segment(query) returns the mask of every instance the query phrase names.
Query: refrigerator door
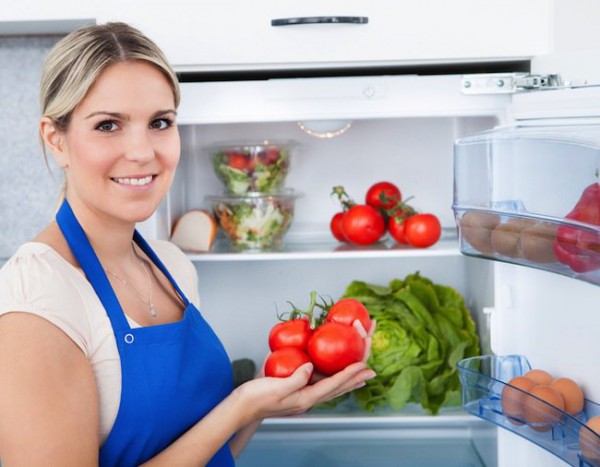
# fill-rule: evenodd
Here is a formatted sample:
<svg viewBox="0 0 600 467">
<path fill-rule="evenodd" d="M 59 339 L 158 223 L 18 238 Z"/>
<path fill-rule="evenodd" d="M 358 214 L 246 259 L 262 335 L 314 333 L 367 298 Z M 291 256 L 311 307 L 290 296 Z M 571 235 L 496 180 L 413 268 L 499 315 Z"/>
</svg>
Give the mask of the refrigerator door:
<svg viewBox="0 0 600 467">
<path fill-rule="evenodd" d="M 596 402 L 600 401 L 600 373 L 597 369 L 597 363 L 600 358 L 597 331 L 600 327 L 600 314 L 597 309 L 600 298 L 600 287 L 546 271 L 498 262 L 494 266 L 496 306 L 491 318 L 491 348 L 496 355 L 520 354 L 527 357 L 533 368 L 542 368 L 557 377 L 569 377 L 580 384 L 587 399 Z M 597 59 L 598 52 L 586 51 L 571 55 L 556 55 L 533 60 L 532 71 L 560 73 L 567 86 L 561 89 L 515 94 L 507 111 L 511 119 L 521 125 L 554 125 L 593 124 L 600 115 L 600 67 Z M 498 467 L 523 465 L 565 466 L 565 462 L 530 442 L 506 430 L 498 430 Z M 555 190 L 567 191 L 571 178 L 566 172 L 563 184 L 555 186 Z"/>
</svg>

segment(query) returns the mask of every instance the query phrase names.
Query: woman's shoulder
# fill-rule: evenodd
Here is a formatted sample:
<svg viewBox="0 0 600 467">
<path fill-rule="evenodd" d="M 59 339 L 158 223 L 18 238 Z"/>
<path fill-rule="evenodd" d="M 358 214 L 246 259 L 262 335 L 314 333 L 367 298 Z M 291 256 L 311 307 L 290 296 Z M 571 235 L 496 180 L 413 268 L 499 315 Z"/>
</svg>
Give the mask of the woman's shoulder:
<svg viewBox="0 0 600 467">
<path fill-rule="evenodd" d="M 93 294 L 82 272 L 69 263 L 49 245 L 39 242 L 30 242 L 22 245 L 8 260 L 0 270 L 0 315 L 10 312 L 26 312 L 38 315 L 54 323 L 72 337 L 80 347 L 85 348 L 84 341 L 89 333 L 90 326 L 86 310 L 93 299 Z"/>
<path fill-rule="evenodd" d="M 11 256 L 0 270 L 0 302 L 10 297 L 15 301 L 28 302 L 44 296 L 54 296 L 71 295 L 77 291 L 78 287 L 86 283 L 83 273 L 67 261 L 49 245 L 39 242 L 29 242 L 20 246 L 15 253 Z"/>
</svg>

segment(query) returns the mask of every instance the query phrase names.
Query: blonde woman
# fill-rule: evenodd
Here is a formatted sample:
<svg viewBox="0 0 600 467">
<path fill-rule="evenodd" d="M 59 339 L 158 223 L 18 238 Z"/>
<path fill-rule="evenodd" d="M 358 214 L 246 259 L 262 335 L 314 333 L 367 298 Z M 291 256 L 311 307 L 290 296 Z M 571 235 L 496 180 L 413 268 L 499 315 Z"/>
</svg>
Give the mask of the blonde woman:
<svg viewBox="0 0 600 467">
<path fill-rule="evenodd" d="M 176 119 L 179 96 L 178 80 L 158 47 L 138 31 L 120 22 L 79 29 L 55 45 L 42 69 L 40 134 L 44 144 L 65 174 L 64 198 L 55 219 L 32 241 L 23 245 L 0 271 L 0 456 L 4 466 L 132 466 L 141 465 L 190 466 L 195 465 L 230 466 L 263 418 L 297 413 L 362 385 L 375 374 L 359 362 L 333 376 L 309 385 L 310 363 L 300 367 L 291 377 L 282 379 L 259 377 L 233 390 L 231 366 L 225 350 L 198 310 L 197 272 L 184 254 L 167 241 L 146 242 L 135 229 L 136 223 L 150 217 L 169 190 L 181 151 Z M 368 345 L 371 338 L 361 329 Z"/>
</svg>

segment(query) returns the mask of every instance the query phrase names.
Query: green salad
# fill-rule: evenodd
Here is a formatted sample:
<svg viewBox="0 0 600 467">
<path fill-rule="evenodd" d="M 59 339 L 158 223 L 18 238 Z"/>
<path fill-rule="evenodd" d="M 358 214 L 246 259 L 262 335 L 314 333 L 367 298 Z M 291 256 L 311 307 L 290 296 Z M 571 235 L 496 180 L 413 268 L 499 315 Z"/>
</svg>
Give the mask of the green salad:
<svg viewBox="0 0 600 467">
<path fill-rule="evenodd" d="M 227 235 L 235 248 L 242 250 L 266 250 L 280 247 L 284 235 L 291 223 L 294 209 L 293 200 L 282 200 L 268 198 L 227 203 L 219 202 L 212 207 L 221 228 Z"/>
<path fill-rule="evenodd" d="M 249 146 L 237 147 L 233 149 L 219 150 L 213 154 L 212 161 L 215 172 L 231 194 L 244 194 L 250 192 L 259 192 L 268 193 L 276 191 L 282 186 L 288 171 L 290 162 L 290 148 L 281 145 L 261 146 Z"/>
</svg>

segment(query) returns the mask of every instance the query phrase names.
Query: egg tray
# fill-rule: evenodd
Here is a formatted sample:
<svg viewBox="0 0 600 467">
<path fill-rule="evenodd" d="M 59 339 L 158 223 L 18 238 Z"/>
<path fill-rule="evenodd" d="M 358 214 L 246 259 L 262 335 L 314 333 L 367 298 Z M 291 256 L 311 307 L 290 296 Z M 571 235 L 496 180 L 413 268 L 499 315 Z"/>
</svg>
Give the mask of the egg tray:
<svg viewBox="0 0 600 467">
<path fill-rule="evenodd" d="M 594 284 L 600 285 L 600 226 L 563 219 L 550 217 L 527 212 L 521 202 L 517 201 L 494 202 L 488 207 L 483 208 L 460 206 L 453 206 L 458 229 L 459 249 L 465 255 L 483 258 L 545 270 Z M 590 256 L 590 262 L 596 264 L 597 268 L 582 272 L 575 271 L 570 266 L 559 261 L 554 253 L 553 249 L 557 228 L 565 227 L 572 231 L 593 240 L 577 248 L 579 253 Z M 491 242 L 491 236 L 494 228 L 484 221 L 494 216 L 500 225 L 504 227 L 516 222 L 529 227 L 518 232 L 504 230 L 504 250 L 498 251 Z M 474 223 L 466 219 L 480 219 Z"/>
<path fill-rule="evenodd" d="M 532 368 L 524 356 L 516 355 L 502 356 L 486 355 L 460 360 L 457 365 L 462 386 L 462 401 L 464 409 L 469 413 L 510 431 L 534 443 L 565 461 L 570 465 L 582 467 L 600 467 L 600 437 L 584 425 L 588 419 L 600 415 L 600 405 L 586 399 L 583 411 L 573 416 L 523 391 L 523 404 L 534 402 L 539 407 L 547 406 L 549 413 L 553 413 L 556 420 L 551 425 L 537 426 L 520 419 L 510 418 L 503 413 L 501 395 L 504 388 L 512 378 L 523 375 Z M 579 437 L 581 429 L 586 430 L 586 438 L 593 446 L 586 444 L 588 455 L 586 460 L 580 449 Z M 514 391 L 521 391 L 515 387 Z"/>
</svg>

